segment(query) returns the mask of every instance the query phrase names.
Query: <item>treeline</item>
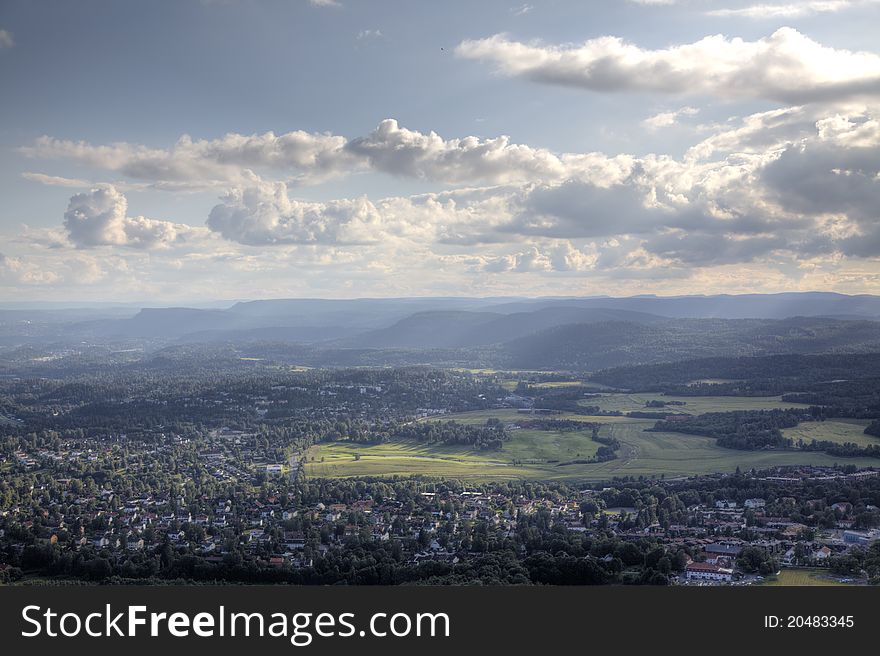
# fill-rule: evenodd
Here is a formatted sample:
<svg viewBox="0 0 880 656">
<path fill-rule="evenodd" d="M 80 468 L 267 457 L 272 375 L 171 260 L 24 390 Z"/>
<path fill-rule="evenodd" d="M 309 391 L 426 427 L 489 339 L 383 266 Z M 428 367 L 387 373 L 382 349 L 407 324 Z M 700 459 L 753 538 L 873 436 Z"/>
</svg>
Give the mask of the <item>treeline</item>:
<svg viewBox="0 0 880 656">
<path fill-rule="evenodd" d="M 564 419 L 530 419 L 526 421 L 517 421 L 517 425 L 524 429 L 565 432 L 573 432 L 587 430 L 591 430 L 599 425 L 595 423 Z"/>
<path fill-rule="evenodd" d="M 499 420 L 490 418 L 485 425 L 475 425 L 463 424 L 455 421 L 437 422 L 415 422 L 396 427 L 391 433 L 393 438 L 414 440 L 421 443 L 434 444 L 461 444 L 468 445 L 481 450 L 500 450 L 505 442 L 510 440 L 510 434 Z"/>
<path fill-rule="evenodd" d="M 655 364 L 608 368 L 592 375 L 590 380 L 618 388 L 640 391 L 659 391 L 680 393 L 697 390 L 699 394 L 712 393 L 747 395 L 774 395 L 788 391 L 796 391 L 809 384 L 875 378 L 880 368 L 880 353 L 865 354 L 779 355 L 752 357 L 713 357 Z"/>
<path fill-rule="evenodd" d="M 814 416 L 808 411 L 796 409 L 770 410 L 720 412 L 698 415 L 683 421 L 657 421 L 653 430 L 658 431 L 668 431 L 705 436 L 715 438 L 719 446 L 742 450 L 751 450 L 771 448 L 792 448 L 793 441 L 784 437 L 780 429 L 795 427 L 800 422 L 813 420 Z"/>
<path fill-rule="evenodd" d="M 787 402 L 802 403 L 826 407 L 826 416 L 832 416 L 862 418 L 880 418 L 880 377 L 842 380 L 835 380 L 803 386 L 801 391 L 788 393 L 782 397 Z"/>
<path fill-rule="evenodd" d="M 653 430 L 691 434 L 715 438 L 718 445 L 723 447 L 744 450 L 796 448 L 807 451 L 822 452 L 833 456 L 846 457 L 880 457 L 880 445 L 861 446 L 855 443 L 839 443 L 828 440 L 794 441 L 784 436 L 781 429 L 791 428 L 804 421 L 823 421 L 826 417 L 826 408 L 814 407 L 807 409 L 790 409 L 756 410 L 708 413 L 682 420 L 667 420 L 655 422 Z"/>
<path fill-rule="evenodd" d="M 590 458 L 586 458 L 578 459 L 561 463 L 557 466 L 563 466 L 577 464 L 590 464 L 609 461 L 617 458 L 617 452 L 620 448 L 621 444 L 617 439 L 610 435 L 604 436 L 599 434 L 600 424 L 592 424 L 591 440 L 602 444 L 598 448 L 596 454 Z"/>
<path fill-rule="evenodd" d="M 544 387 L 532 384 L 526 381 L 520 381 L 515 389 L 515 393 L 521 396 L 532 398 L 532 407 L 543 409 L 576 412 L 584 414 L 597 414 L 600 410 L 599 406 L 583 405 L 584 401 L 598 396 L 590 388 L 580 385 L 575 385 L 556 387 Z"/>
<path fill-rule="evenodd" d="M 846 457 L 873 457 L 880 458 L 880 444 L 863 447 L 855 443 L 848 442 L 844 443 L 839 443 L 826 440 L 812 440 L 811 442 L 799 444 L 801 449 L 809 451 L 819 451 L 833 456 Z"/>
</svg>

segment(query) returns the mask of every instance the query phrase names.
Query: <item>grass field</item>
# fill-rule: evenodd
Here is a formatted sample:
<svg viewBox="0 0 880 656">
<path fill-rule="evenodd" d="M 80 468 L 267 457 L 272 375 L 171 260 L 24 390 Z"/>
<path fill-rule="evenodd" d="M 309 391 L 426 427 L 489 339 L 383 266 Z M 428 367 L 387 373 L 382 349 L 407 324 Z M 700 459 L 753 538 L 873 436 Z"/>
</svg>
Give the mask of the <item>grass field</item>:
<svg viewBox="0 0 880 656">
<path fill-rule="evenodd" d="M 845 583 L 830 577 L 827 572 L 821 570 L 799 569 L 782 569 L 778 575 L 764 580 L 760 585 L 769 586 L 842 586 L 853 585 L 850 583 Z"/>
<path fill-rule="evenodd" d="M 401 442 L 367 446 L 343 442 L 317 445 L 308 451 L 305 472 L 309 476 L 337 477 L 423 474 L 475 480 L 522 479 L 595 481 L 620 476 L 684 476 L 785 465 L 831 465 L 837 463 L 850 463 L 862 466 L 877 465 L 876 458 L 839 458 L 816 452 L 766 451 L 740 451 L 720 447 L 710 438 L 670 432 L 646 432 L 654 424 L 653 420 L 583 415 L 564 413 L 553 417 L 602 423 L 602 434 L 615 436 L 621 444 L 617 459 L 601 463 L 559 466 L 557 462 L 587 457 L 594 453 L 598 444 L 591 440 L 588 432 L 566 433 L 547 431 L 517 430 L 501 451 L 478 452 L 468 448 Z M 511 423 L 524 416 L 511 409 L 468 412 L 445 416 L 443 420 L 455 420 L 463 423 L 482 424 L 492 416 Z M 744 399 L 719 397 L 697 397 L 698 401 L 690 408 L 719 408 L 737 406 Z M 763 407 L 782 407 L 778 399 L 746 399 L 758 402 Z M 622 395 L 614 395 L 613 403 L 623 407 Z"/>
<path fill-rule="evenodd" d="M 309 476 L 334 477 L 381 475 L 410 475 L 419 474 L 479 479 L 541 478 L 546 479 L 566 478 L 568 469 L 582 467 L 581 465 L 559 466 L 560 462 L 591 457 L 596 453 L 599 444 L 593 441 L 588 431 L 570 432 L 526 430 L 516 430 L 501 451 L 478 451 L 462 446 L 426 445 L 415 442 L 394 442 L 372 445 L 339 442 L 316 445 L 308 451 L 305 472 Z"/>
<path fill-rule="evenodd" d="M 800 439 L 806 442 L 825 440 L 840 443 L 854 443 L 862 447 L 873 445 L 880 446 L 880 438 L 865 434 L 864 429 L 871 422 L 867 420 L 846 419 L 835 419 L 822 422 L 804 422 L 795 427 L 783 429 L 783 435 L 796 441 Z"/>
</svg>

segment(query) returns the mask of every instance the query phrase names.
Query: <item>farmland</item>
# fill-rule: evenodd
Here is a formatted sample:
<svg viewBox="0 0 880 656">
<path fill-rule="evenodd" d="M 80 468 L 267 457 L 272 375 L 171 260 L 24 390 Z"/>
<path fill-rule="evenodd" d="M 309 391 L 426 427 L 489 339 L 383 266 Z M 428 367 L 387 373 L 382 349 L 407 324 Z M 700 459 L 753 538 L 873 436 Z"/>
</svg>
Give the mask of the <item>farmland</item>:
<svg viewBox="0 0 880 656">
<path fill-rule="evenodd" d="M 792 428 L 787 428 L 782 431 L 784 436 L 795 441 L 802 440 L 807 443 L 813 440 L 821 441 L 825 440 L 840 443 L 854 443 L 862 447 L 874 445 L 880 445 L 880 438 L 865 434 L 864 430 L 869 422 L 868 420 L 845 419 L 836 419 L 819 422 L 806 422 Z"/>
<path fill-rule="evenodd" d="M 760 585 L 771 586 L 840 586 L 853 585 L 850 583 L 845 583 L 830 576 L 826 571 L 805 569 L 783 569 L 775 576 L 767 579 Z"/>
<path fill-rule="evenodd" d="M 401 442 L 367 445 L 345 442 L 323 443 L 312 447 L 307 454 L 306 475 L 336 477 L 402 475 L 434 475 L 479 480 L 518 479 L 566 480 L 604 480 L 619 476 L 658 476 L 673 477 L 777 466 L 807 464 L 820 466 L 843 462 L 864 466 L 875 465 L 876 461 L 869 458 L 837 458 L 818 452 L 800 453 L 788 451 L 742 451 L 719 447 L 711 438 L 668 432 L 646 431 L 655 421 L 621 416 L 601 416 L 561 413 L 554 418 L 602 423 L 600 434 L 613 436 L 622 444 L 617 459 L 599 463 L 559 465 L 567 460 L 589 458 L 598 446 L 586 432 L 564 433 L 549 431 L 514 430 L 512 439 L 499 451 L 478 452 L 469 448 Z M 739 397 L 681 397 L 686 406 L 673 406 L 676 412 L 702 413 L 746 409 L 769 409 L 795 406 L 774 397 L 745 398 Z M 645 402 L 658 397 L 654 395 L 609 394 L 589 401 L 605 410 L 644 410 Z M 514 409 L 476 411 L 444 416 L 444 419 L 470 424 L 484 424 L 491 416 L 511 424 L 524 417 Z M 848 436 L 858 433 L 864 427 L 845 421 L 823 422 Z M 803 424 L 792 430 L 816 431 L 815 424 Z M 659 397 L 669 401 L 677 397 Z"/>
<path fill-rule="evenodd" d="M 584 465 L 559 466 L 561 462 L 592 457 L 600 445 L 591 439 L 589 431 L 569 432 L 526 430 L 512 431 L 512 439 L 499 451 L 477 451 L 466 447 L 399 441 L 370 445 L 342 442 L 315 445 L 307 454 L 306 475 L 336 477 L 377 475 L 413 475 L 417 474 L 458 477 L 483 480 L 521 478 L 555 479 L 567 477 L 569 468 L 580 468 Z"/>
</svg>

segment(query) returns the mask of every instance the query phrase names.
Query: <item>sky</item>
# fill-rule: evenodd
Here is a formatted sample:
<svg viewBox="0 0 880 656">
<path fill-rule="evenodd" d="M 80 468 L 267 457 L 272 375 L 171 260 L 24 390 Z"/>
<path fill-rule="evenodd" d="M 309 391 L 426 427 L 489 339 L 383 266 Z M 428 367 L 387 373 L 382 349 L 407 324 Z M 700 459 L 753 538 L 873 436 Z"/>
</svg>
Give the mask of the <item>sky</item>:
<svg viewBox="0 0 880 656">
<path fill-rule="evenodd" d="M 698 294 L 798 291 L 880 292 L 880 0 L 548 0 L 543 2 L 370 0 L 78 0 L 3 0 L 0 17 L 0 301 L 111 301 L 183 303 L 219 299 L 322 297 Z"/>
</svg>

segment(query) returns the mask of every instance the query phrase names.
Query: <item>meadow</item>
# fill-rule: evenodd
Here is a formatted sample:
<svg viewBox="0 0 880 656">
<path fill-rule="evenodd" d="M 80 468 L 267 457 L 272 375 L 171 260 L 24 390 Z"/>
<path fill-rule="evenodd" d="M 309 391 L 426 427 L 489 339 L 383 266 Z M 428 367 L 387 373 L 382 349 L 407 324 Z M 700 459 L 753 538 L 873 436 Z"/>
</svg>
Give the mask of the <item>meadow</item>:
<svg viewBox="0 0 880 656">
<path fill-rule="evenodd" d="M 617 459 L 600 463 L 560 465 L 564 461 L 589 457 L 598 447 L 587 431 L 571 432 L 515 430 L 502 450 L 479 452 L 463 446 L 428 445 L 411 442 L 392 442 L 374 445 L 339 442 L 316 445 L 308 451 L 305 472 L 308 476 L 327 477 L 429 475 L 476 480 L 522 479 L 597 481 L 619 476 L 663 476 L 668 478 L 722 472 L 787 465 L 830 465 L 844 463 L 868 466 L 878 464 L 875 458 L 839 458 L 816 452 L 768 451 L 741 451 L 720 447 L 710 438 L 670 432 L 645 431 L 653 426 L 654 420 L 563 413 L 552 417 L 602 423 L 600 434 L 614 436 L 621 444 Z M 687 406 L 673 406 L 674 410 L 694 413 L 754 408 L 794 407 L 776 398 L 706 397 L 686 397 Z M 513 408 L 470 412 L 444 416 L 442 420 L 455 420 L 463 423 L 482 424 L 492 416 L 512 424 L 524 416 Z M 604 395 L 597 405 L 607 410 L 643 410 L 645 401 L 657 395 Z M 845 422 L 824 422 L 847 424 L 848 435 L 856 431 L 859 426 Z M 815 430 L 812 424 L 802 424 L 798 429 Z"/>
<path fill-rule="evenodd" d="M 379 444 L 360 444 L 344 441 L 316 445 L 308 451 L 305 472 L 309 476 L 338 477 L 380 475 L 411 475 L 420 474 L 484 480 L 522 478 L 554 479 L 567 477 L 569 468 L 581 468 L 581 465 L 559 465 L 563 462 L 592 457 L 600 445 L 592 440 L 589 431 L 566 432 L 519 429 L 511 432 L 512 436 L 501 451 L 476 451 L 468 447 L 455 445 L 422 444 L 412 441 L 396 441 Z"/>
<path fill-rule="evenodd" d="M 857 444 L 861 447 L 872 446 L 880 446 L 880 438 L 865 434 L 864 430 L 870 420 L 846 419 L 834 419 L 821 422 L 804 422 L 795 427 L 783 429 L 783 435 L 796 441 L 801 440 L 808 443 L 814 440 L 820 441 L 825 440 L 843 444 L 848 442 Z"/>
<path fill-rule="evenodd" d="M 836 579 L 829 576 L 827 572 L 822 570 L 800 569 L 783 569 L 775 576 L 766 578 L 760 585 L 767 586 L 843 586 L 852 585 L 852 583 L 844 583 Z"/>
</svg>

